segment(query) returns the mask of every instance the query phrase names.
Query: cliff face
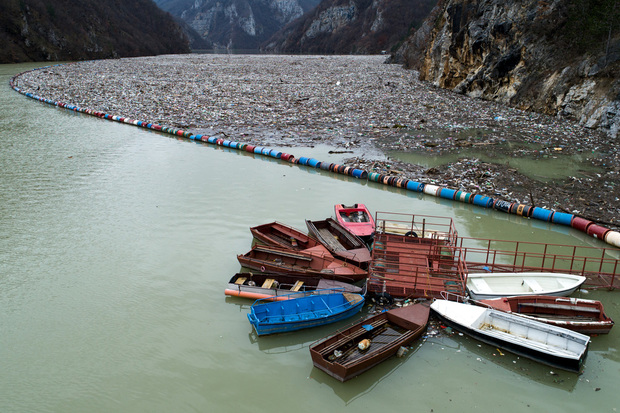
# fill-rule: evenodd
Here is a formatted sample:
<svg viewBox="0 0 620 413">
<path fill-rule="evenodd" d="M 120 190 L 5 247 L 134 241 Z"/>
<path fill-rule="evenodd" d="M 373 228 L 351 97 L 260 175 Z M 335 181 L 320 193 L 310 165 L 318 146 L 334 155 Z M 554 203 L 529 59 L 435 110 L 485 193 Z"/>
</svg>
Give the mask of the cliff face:
<svg viewBox="0 0 620 413">
<path fill-rule="evenodd" d="M 263 50 L 284 53 L 326 53 L 347 54 L 351 53 L 368 54 L 390 50 L 407 36 L 411 28 L 419 26 L 438 0 L 324 0 L 312 12 L 284 28 L 263 45 Z"/>
<path fill-rule="evenodd" d="M 287 24 L 318 4 L 319 0 L 175 0 L 156 0 L 159 6 L 177 16 L 188 24 L 216 48 L 245 49 L 257 49 L 259 45 Z"/>
<path fill-rule="evenodd" d="M 81 0 L 76 2 L 65 0 L 1 0 L 0 5 L 0 62 L 7 63 L 29 61 L 43 61 L 76 60 L 149 55 L 189 52 L 188 40 L 171 16 L 159 9 L 149 0 Z"/>
<path fill-rule="evenodd" d="M 476 97 L 497 101 L 523 109 L 576 120 L 586 127 L 603 129 L 613 136 L 617 136 L 620 122 L 620 5 L 616 8 L 615 1 L 575 0 L 442 0 L 419 31 L 406 42 L 399 52 L 406 66 L 419 70 L 421 79 L 429 81 L 438 86 Z"/>
</svg>

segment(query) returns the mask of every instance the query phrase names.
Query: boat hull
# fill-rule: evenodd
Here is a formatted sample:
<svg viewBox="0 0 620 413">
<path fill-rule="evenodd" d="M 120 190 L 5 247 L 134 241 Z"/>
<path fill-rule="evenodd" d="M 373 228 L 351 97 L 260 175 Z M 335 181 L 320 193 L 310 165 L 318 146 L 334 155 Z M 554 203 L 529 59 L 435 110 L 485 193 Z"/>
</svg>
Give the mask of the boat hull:
<svg viewBox="0 0 620 413">
<path fill-rule="evenodd" d="M 319 289 L 339 288 L 346 292 L 361 293 L 363 289 L 354 285 L 347 283 L 315 277 L 305 277 L 293 274 L 265 273 L 236 273 L 229 281 L 224 293 L 228 296 L 247 298 L 256 300 L 261 299 L 285 300 L 290 298 L 289 295 L 296 292 L 302 294 Z"/>
<path fill-rule="evenodd" d="M 385 360 L 395 355 L 402 346 L 407 346 L 420 337 L 426 329 L 430 310 L 428 303 L 421 303 L 381 313 L 349 327 L 317 342 L 310 346 L 310 353 L 314 366 L 336 379 L 344 382 L 362 374 Z M 369 339 L 370 345 L 367 350 L 360 350 L 358 344 Z M 337 356 L 339 351 L 342 355 Z"/>
<path fill-rule="evenodd" d="M 364 297 L 358 294 L 346 293 L 333 293 L 323 294 L 319 292 L 305 297 L 279 301 L 271 301 L 260 304 L 255 303 L 247 316 L 258 336 L 295 331 L 324 325 L 340 321 L 349 318 L 361 310 L 364 304 Z"/>
<path fill-rule="evenodd" d="M 548 325 L 511 314 L 488 308 L 483 308 L 466 304 L 449 302 L 444 300 L 438 300 L 430 307 L 442 322 L 480 341 L 548 365 L 557 368 L 575 372 L 580 371 L 586 358 L 589 344 L 589 337 L 566 329 Z M 473 313 L 464 307 L 473 307 L 482 309 L 480 313 L 474 312 L 473 316 L 466 314 Z M 516 334 L 515 324 L 526 333 Z M 481 319 L 485 319 L 484 329 L 477 324 Z M 461 320 L 469 318 L 476 320 L 470 324 Z M 485 323 L 491 318 L 504 321 Z M 545 342 L 533 338 L 547 337 Z"/>
<path fill-rule="evenodd" d="M 517 315 L 585 334 L 605 334 L 609 333 L 615 322 L 605 314 L 601 301 L 574 298 L 547 296 L 521 296 L 519 297 L 507 297 L 478 301 L 477 303 Z"/>
<path fill-rule="evenodd" d="M 270 223 L 250 228 L 250 230 L 256 240 L 266 245 L 267 245 L 299 251 L 310 248 L 316 247 L 319 243 L 304 233 L 290 226 L 277 222 L 272 222 Z"/>
<path fill-rule="evenodd" d="M 352 233 L 366 240 L 373 236 L 375 229 L 375 224 L 372 215 L 364 204 L 355 204 L 352 206 L 347 206 L 343 204 L 337 204 L 335 207 L 335 211 L 336 219 L 340 224 L 346 228 Z"/>
<path fill-rule="evenodd" d="M 239 263 L 244 267 L 253 270 L 263 272 L 271 272 L 295 274 L 309 276 L 314 276 L 346 282 L 355 282 L 363 280 L 367 278 L 367 271 L 338 259 L 334 258 L 323 246 L 319 246 L 323 251 L 316 250 L 313 252 L 308 250 L 296 252 L 292 252 L 281 248 L 256 246 L 251 251 L 243 255 L 237 255 Z"/>
<path fill-rule="evenodd" d="M 571 274 L 542 272 L 524 272 L 522 273 L 478 273 L 468 274 L 466 283 L 469 296 L 475 300 L 479 300 L 513 296 L 535 295 L 568 296 L 577 290 L 586 279 L 585 277 Z"/>
<path fill-rule="evenodd" d="M 310 234 L 314 238 L 330 251 L 331 254 L 347 262 L 350 262 L 362 268 L 367 268 L 371 260 L 371 254 L 364 241 L 359 237 L 331 218 L 327 218 L 329 219 L 316 221 L 306 220 L 306 225 Z"/>
</svg>

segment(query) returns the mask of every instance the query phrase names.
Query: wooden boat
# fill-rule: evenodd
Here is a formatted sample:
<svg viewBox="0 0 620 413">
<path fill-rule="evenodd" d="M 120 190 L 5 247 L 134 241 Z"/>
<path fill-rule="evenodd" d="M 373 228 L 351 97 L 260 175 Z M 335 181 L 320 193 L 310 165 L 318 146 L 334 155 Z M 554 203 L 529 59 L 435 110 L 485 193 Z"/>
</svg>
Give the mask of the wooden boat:
<svg viewBox="0 0 620 413">
<path fill-rule="evenodd" d="M 350 262 L 363 268 L 367 268 L 371 260 L 371 255 L 370 251 L 362 239 L 352 233 L 332 218 L 326 218 L 328 219 L 316 221 L 306 220 L 306 224 L 310 235 L 320 242 L 324 246 L 335 256 L 345 261 Z"/>
<path fill-rule="evenodd" d="M 428 301 L 384 312 L 366 319 L 317 342 L 310 345 L 310 352 L 314 366 L 322 370 L 331 376 L 343 382 L 355 377 L 366 371 L 397 353 L 400 347 L 408 345 L 419 337 L 425 330 L 428 322 L 430 307 Z M 366 344 L 365 340 L 369 340 L 369 347 L 364 350 L 359 349 Z"/>
<path fill-rule="evenodd" d="M 614 324 L 613 320 L 605 314 L 603 306 L 600 301 L 566 297 L 544 296 L 533 295 L 527 296 L 505 297 L 493 299 L 474 301 L 475 304 L 481 304 L 499 310 L 530 318 L 548 324 L 569 329 L 584 334 L 608 334 Z"/>
<path fill-rule="evenodd" d="M 503 297 L 507 296 L 538 295 L 567 296 L 574 292 L 587 278 L 577 275 L 561 273 L 541 272 L 523 272 L 521 273 L 478 273 L 468 274 L 466 284 L 470 297 L 477 300 Z"/>
<path fill-rule="evenodd" d="M 575 372 L 579 372 L 586 357 L 590 340 L 589 336 L 563 328 L 543 323 L 513 314 L 485 307 L 444 300 L 436 300 L 430 307 L 442 321 L 456 329 L 486 343 L 555 367 Z"/>
<path fill-rule="evenodd" d="M 247 316 L 250 322 L 259 336 L 263 335 L 288 332 L 328 324 L 349 318 L 361 310 L 364 304 L 364 297 L 359 294 L 344 292 L 337 289 L 329 289 L 327 290 L 317 290 L 310 294 L 300 297 L 293 295 L 291 299 L 278 301 L 266 299 L 257 300 L 252 306 Z"/>
<path fill-rule="evenodd" d="M 335 215 L 338 222 L 354 234 L 365 240 L 371 238 L 375 230 L 375 224 L 372 215 L 364 204 L 355 204 L 352 206 L 347 206 L 343 204 L 335 204 Z"/>
<path fill-rule="evenodd" d="M 306 234 L 290 226 L 277 222 L 273 222 L 267 224 L 251 227 L 250 230 L 256 240 L 266 245 L 274 246 L 284 248 L 292 249 L 297 251 L 315 247 L 321 243 Z"/>
<path fill-rule="evenodd" d="M 253 299 L 270 298 L 276 300 L 287 299 L 286 295 L 298 292 L 304 293 L 320 289 L 339 288 L 346 292 L 362 293 L 362 288 L 354 285 L 338 281 L 315 277 L 300 276 L 295 274 L 271 273 L 236 273 L 229 281 L 227 287 L 224 292 L 228 296 L 234 296 Z"/>
<path fill-rule="evenodd" d="M 242 266 L 257 271 L 287 273 L 310 276 L 318 276 L 322 278 L 333 279 L 345 282 L 355 282 L 367 278 L 367 271 L 335 258 L 322 246 L 302 251 L 292 251 L 281 248 L 255 245 L 247 254 L 237 256 L 238 260 Z"/>
</svg>

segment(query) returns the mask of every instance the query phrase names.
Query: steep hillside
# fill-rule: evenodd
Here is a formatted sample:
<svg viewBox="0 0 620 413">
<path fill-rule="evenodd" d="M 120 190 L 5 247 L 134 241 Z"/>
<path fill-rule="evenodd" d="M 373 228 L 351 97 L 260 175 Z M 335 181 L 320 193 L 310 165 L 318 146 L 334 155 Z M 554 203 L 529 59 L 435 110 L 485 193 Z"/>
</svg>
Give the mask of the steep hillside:
<svg viewBox="0 0 620 413">
<path fill-rule="evenodd" d="M 188 40 L 170 15 L 157 8 L 151 0 L 1 0 L 0 5 L 0 62 L 77 60 L 176 53 L 185 53 L 189 51 Z"/>
<path fill-rule="evenodd" d="M 160 7 L 178 17 L 189 25 L 216 48 L 243 49 L 257 49 L 259 45 L 287 24 L 300 16 L 317 5 L 320 0 L 155 0 Z"/>
<path fill-rule="evenodd" d="M 262 50 L 283 53 L 370 54 L 392 49 L 409 34 L 410 29 L 419 27 L 438 0 L 324 0 L 314 11 L 284 28 L 263 45 Z"/>
<path fill-rule="evenodd" d="M 442 0 L 426 22 L 404 45 L 393 58 L 397 61 L 401 58 L 407 66 L 419 70 L 421 79 L 470 96 L 502 102 L 519 108 L 577 120 L 584 126 L 603 129 L 612 136 L 617 136 L 620 125 L 620 7 L 615 0 L 507 0 Z"/>
</svg>

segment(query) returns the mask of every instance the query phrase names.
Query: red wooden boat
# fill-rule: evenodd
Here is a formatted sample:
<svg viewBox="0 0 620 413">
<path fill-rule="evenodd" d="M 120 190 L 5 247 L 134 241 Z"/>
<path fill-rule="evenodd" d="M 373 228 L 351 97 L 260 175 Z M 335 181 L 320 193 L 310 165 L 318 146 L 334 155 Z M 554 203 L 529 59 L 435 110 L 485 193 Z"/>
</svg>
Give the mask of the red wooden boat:
<svg viewBox="0 0 620 413">
<path fill-rule="evenodd" d="M 371 260 L 371 254 L 368 248 L 362 239 L 349 231 L 332 218 L 327 218 L 326 220 L 314 221 L 306 220 L 306 225 L 311 236 L 315 238 L 335 256 L 348 262 L 350 262 L 362 268 L 367 268 Z"/>
<path fill-rule="evenodd" d="M 322 246 L 320 246 L 302 251 L 292 251 L 288 249 L 256 245 L 246 254 L 236 256 L 241 265 L 247 268 L 263 272 L 272 272 L 289 273 L 333 279 L 346 282 L 353 282 L 362 280 L 367 278 L 368 272 L 356 266 L 335 258 Z"/>
<path fill-rule="evenodd" d="M 299 292 L 304 293 L 324 289 L 338 289 L 345 292 L 362 293 L 362 288 L 356 286 L 348 283 L 316 277 L 302 276 L 295 274 L 256 272 L 249 272 L 245 273 L 237 273 L 230 279 L 224 295 L 255 299 L 273 298 L 273 300 L 290 299 L 291 294 Z"/>
<path fill-rule="evenodd" d="M 310 352 L 314 366 L 322 370 L 331 376 L 343 382 L 359 375 L 397 353 L 400 347 L 408 345 L 422 335 L 426 328 L 428 322 L 430 309 L 430 302 L 422 302 L 378 314 L 338 332 L 311 345 Z"/>
<path fill-rule="evenodd" d="M 335 210 L 336 220 L 343 226 L 356 235 L 363 239 L 367 239 L 371 237 L 375 230 L 375 224 L 372 215 L 364 204 L 355 204 L 352 206 L 347 206 L 343 204 L 335 204 Z"/>
<path fill-rule="evenodd" d="M 315 247 L 321 243 L 306 234 L 290 226 L 277 222 L 273 222 L 267 224 L 251 227 L 250 230 L 254 237 L 259 241 L 264 244 L 277 247 L 292 249 L 297 251 Z"/>
<path fill-rule="evenodd" d="M 552 325 L 565 328 L 585 334 L 602 334 L 609 333 L 615 322 L 605 314 L 603 306 L 600 301 L 581 299 L 577 298 L 534 295 L 532 296 L 519 296 L 473 301 L 489 307 L 522 316 Z"/>
</svg>

